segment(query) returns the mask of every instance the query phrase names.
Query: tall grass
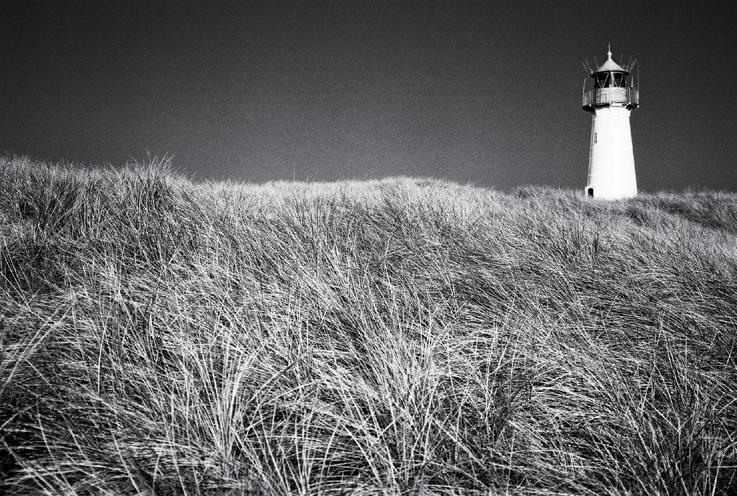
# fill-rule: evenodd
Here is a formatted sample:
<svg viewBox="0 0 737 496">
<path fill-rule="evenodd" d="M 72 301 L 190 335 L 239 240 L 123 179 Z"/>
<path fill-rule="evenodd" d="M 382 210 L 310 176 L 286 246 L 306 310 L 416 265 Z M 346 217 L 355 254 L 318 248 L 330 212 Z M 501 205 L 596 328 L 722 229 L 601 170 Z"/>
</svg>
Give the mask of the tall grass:
<svg viewBox="0 0 737 496">
<path fill-rule="evenodd" d="M 654 194 L 623 202 L 587 201 L 575 192 L 526 187 L 509 194 L 433 180 L 401 178 L 362 182 L 237 184 L 189 182 L 170 171 L 167 158 L 117 169 L 84 171 L 7 156 L 0 161 L 0 362 L 1 490 L 11 493 L 89 494 L 735 494 L 737 480 L 737 195 L 724 193 Z"/>
</svg>

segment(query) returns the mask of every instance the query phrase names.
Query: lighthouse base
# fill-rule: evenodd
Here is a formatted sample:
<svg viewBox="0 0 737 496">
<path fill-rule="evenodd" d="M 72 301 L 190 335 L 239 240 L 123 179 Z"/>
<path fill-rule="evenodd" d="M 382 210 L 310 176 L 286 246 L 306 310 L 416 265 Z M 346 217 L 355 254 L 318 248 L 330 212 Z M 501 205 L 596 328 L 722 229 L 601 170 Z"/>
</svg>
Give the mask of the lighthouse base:
<svg viewBox="0 0 737 496">
<path fill-rule="evenodd" d="M 588 179 L 585 191 L 587 197 L 598 199 L 613 200 L 631 198 L 637 196 L 637 189 L 634 160 L 629 117 L 631 111 L 625 107 L 615 106 L 600 107 L 593 110 Z"/>
</svg>

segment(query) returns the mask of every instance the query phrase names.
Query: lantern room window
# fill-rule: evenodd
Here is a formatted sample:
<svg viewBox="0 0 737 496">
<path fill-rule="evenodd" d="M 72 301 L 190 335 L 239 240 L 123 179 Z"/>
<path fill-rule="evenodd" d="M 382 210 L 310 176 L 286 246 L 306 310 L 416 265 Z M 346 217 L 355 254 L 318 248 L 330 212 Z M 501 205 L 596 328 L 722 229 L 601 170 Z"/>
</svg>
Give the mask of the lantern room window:
<svg viewBox="0 0 737 496">
<path fill-rule="evenodd" d="M 626 87 L 626 74 L 621 72 L 603 72 L 595 74 L 594 79 L 594 87 L 598 89 L 600 88 L 617 87 Z"/>
</svg>

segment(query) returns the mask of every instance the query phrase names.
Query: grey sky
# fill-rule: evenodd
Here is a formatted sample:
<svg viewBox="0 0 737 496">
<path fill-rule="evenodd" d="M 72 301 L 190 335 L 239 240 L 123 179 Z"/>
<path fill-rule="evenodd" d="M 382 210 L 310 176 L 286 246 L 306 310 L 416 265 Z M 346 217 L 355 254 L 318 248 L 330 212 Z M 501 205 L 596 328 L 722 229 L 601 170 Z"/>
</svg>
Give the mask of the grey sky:
<svg viewBox="0 0 737 496">
<path fill-rule="evenodd" d="M 176 166 L 188 176 L 256 181 L 290 178 L 324 180 L 402 175 L 438 177 L 506 189 L 527 183 L 582 188 L 586 180 L 590 115 L 580 109 L 583 58 L 603 60 L 609 40 L 616 57 L 635 55 L 641 64 L 641 108 L 633 112 L 632 127 L 639 184 L 645 190 L 697 188 L 737 190 L 737 67 L 735 54 L 737 15 L 729 2 L 536 2 L 398 1 L 222 2 L 90 1 L 44 2 L 12 0 L 0 6 L 3 75 L 0 90 L 0 151 L 47 159 L 116 164 L 151 153 L 174 153 Z"/>
</svg>

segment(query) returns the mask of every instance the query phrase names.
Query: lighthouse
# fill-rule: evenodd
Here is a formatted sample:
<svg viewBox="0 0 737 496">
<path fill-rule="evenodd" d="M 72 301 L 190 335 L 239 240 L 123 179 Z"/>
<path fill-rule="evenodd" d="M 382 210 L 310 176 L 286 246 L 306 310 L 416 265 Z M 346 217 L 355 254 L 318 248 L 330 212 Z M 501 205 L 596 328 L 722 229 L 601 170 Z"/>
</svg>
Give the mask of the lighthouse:
<svg viewBox="0 0 737 496">
<path fill-rule="evenodd" d="M 637 188 L 630 122 L 630 112 L 639 106 L 639 92 L 635 87 L 631 73 L 634 63 L 623 67 L 616 63 L 609 48 L 606 61 L 595 70 L 589 68 L 589 76 L 584 82 L 582 98 L 583 109 L 592 115 L 588 176 L 585 192 L 587 198 L 611 200 L 631 198 L 637 196 Z M 586 82 L 593 79 L 593 84 Z"/>
</svg>

